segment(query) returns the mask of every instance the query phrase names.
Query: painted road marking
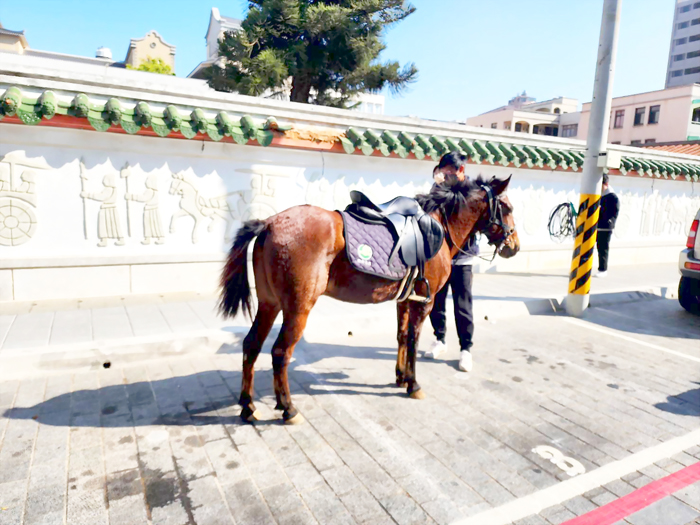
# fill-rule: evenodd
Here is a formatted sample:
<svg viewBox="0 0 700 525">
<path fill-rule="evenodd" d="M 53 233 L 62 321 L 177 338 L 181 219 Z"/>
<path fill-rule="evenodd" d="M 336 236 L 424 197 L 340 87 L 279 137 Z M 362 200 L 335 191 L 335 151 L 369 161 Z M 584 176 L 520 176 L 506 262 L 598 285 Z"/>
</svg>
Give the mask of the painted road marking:
<svg viewBox="0 0 700 525">
<path fill-rule="evenodd" d="M 562 320 L 572 324 L 608 335 L 640 345 L 693 361 L 700 363 L 700 358 L 687 354 L 673 350 L 651 343 L 647 342 L 592 325 L 583 321 L 566 317 L 562 317 Z"/>
<path fill-rule="evenodd" d="M 700 461 L 675 473 L 661 479 L 652 482 L 629 494 L 590 512 L 566 522 L 565 525 L 608 525 L 613 524 L 682 489 L 700 480 Z"/>
<path fill-rule="evenodd" d="M 556 466 L 567 473 L 571 477 L 585 473 L 586 469 L 580 462 L 572 458 L 565 456 L 557 449 L 553 447 L 544 445 L 532 449 L 532 452 L 537 454 L 543 458 L 548 460 Z"/>
<path fill-rule="evenodd" d="M 658 461 L 672 456 L 696 445 L 700 445 L 700 428 L 682 436 L 667 441 L 633 454 L 623 459 L 608 464 L 550 487 L 455 523 L 462 525 L 504 525 L 540 512 L 545 509 L 565 501 L 618 479 L 627 474 L 637 471 Z"/>
</svg>

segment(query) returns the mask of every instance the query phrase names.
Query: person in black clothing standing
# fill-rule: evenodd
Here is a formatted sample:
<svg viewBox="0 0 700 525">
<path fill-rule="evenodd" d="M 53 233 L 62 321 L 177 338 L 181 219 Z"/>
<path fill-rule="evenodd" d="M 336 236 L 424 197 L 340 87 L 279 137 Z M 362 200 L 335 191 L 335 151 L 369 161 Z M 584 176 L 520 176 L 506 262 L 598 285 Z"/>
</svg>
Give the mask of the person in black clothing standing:
<svg viewBox="0 0 700 525">
<path fill-rule="evenodd" d="M 425 357 L 435 359 L 447 351 L 445 339 L 447 326 L 446 303 L 448 288 L 452 289 L 455 319 L 460 345 L 459 369 L 466 372 L 472 371 L 472 359 L 471 350 L 474 331 L 472 291 L 472 266 L 474 257 L 478 255 L 479 251 L 475 236 L 473 234 L 453 259 L 451 276 L 446 284 L 436 295 L 430 317 L 436 339 L 429 351 L 425 353 Z M 465 172 L 466 156 L 456 152 L 451 152 L 443 156 L 433 172 L 434 183 L 439 184 L 452 177 L 462 180 L 466 177 Z"/>
<path fill-rule="evenodd" d="M 603 278 L 607 276 L 610 240 L 613 232 L 620 209 L 620 203 L 619 199 L 609 184 L 609 175 L 603 175 L 602 190 L 602 196 L 600 202 L 600 208 L 597 233 L 597 247 L 599 262 L 598 272 L 595 277 Z"/>
</svg>

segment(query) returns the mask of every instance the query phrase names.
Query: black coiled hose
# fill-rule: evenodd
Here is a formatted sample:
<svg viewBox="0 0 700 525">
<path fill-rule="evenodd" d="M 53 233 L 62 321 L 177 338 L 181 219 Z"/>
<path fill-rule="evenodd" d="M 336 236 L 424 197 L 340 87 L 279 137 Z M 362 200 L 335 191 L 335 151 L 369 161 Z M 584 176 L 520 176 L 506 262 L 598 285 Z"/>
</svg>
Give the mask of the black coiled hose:
<svg viewBox="0 0 700 525">
<path fill-rule="evenodd" d="M 569 202 L 560 204 L 554 209 L 550 215 L 548 225 L 549 234 L 552 239 L 558 242 L 564 242 L 567 238 L 575 236 L 576 224 L 576 219 L 577 213 L 572 203 Z"/>
</svg>

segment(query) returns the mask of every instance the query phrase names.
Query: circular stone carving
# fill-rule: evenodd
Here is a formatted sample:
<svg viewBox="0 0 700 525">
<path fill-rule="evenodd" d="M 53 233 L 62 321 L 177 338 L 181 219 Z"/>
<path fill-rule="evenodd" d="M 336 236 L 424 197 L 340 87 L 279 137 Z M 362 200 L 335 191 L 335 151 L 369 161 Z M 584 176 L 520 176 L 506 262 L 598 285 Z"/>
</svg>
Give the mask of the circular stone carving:
<svg viewBox="0 0 700 525">
<path fill-rule="evenodd" d="M 18 199 L 4 198 L 0 200 L 0 245 L 7 246 L 15 246 L 20 245 L 30 240 L 36 229 L 37 220 L 35 214 L 30 205 Z"/>
</svg>

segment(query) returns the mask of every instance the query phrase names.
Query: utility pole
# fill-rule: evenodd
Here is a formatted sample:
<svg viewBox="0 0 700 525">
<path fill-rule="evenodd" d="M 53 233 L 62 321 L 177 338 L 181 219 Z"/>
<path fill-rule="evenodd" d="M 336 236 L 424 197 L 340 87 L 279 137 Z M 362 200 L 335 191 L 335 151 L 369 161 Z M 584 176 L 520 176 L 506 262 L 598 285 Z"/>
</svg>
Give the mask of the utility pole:
<svg viewBox="0 0 700 525">
<path fill-rule="evenodd" d="M 606 151 L 611 108 L 612 90 L 621 6 L 622 0 L 604 0 L 595 78 L 580 193 L 580 202 L 576 226 L 576 231 L 568 294 L 565 305 L 568 314 L 577 317 L 582 316 L 589 303 L 590 282 L 593 263 L 593 254 L 596 242 L 602 177 L 604 168 L 612 167 Z"/>
</svg>

